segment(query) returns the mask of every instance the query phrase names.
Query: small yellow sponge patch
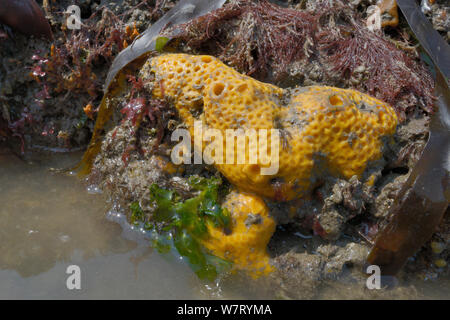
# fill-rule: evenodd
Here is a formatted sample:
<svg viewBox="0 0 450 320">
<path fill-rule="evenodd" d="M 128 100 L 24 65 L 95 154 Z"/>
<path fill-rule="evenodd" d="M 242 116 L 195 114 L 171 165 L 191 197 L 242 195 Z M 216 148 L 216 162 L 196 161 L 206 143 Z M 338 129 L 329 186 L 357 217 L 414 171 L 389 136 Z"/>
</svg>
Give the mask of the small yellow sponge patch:
<svg viewBox="0 0 450 320">
<path fill-rule="evenodd" d="M 261 169 L 271 166 L 259 156 L 256 163 L 250 161 L 250 155 L 260 154 L 248 137 L 244 143 L 236 143 L 232 152 L 233 156 L 245 154 L 245 162 L 215 163 L 216 168 L 233 184 L 243 190 L 248 191 L 277 200 L 289 200 L 305 196 L 322 180 L 328 175 L 349 179 L 354 175 L 361 177 L 369 162 L 377 160 L 382 156 L 383 138 L 391 135 L 395 132 L 398 120 L 393 108 L 381 101 L 354 90 L 315 86 L 290 90 L 263 83 L 239 73 L 212 56 L 197 56 L 182 54 L 167 54 L 149 59 L 146 66 L 155 77 L 153 95 L 158 98 L 165 98 L 173 102 L 181 118 L 194 136 L 194 122 L 200 120 L 204 129 L 217 129 L 225 138 L 229 129 L 256 130 L 259 143 L 257 147 L 261 148 L 261 129 L 267 129 L 266 141 L 267 153 L 274 159 L 272 153 L 272 136 L 269 129 L 276 129 L 280 136 L 278 169 L 275 174 L 263 175 Z M 227 159 L 229 152 L 226 148 L 226 139 L 223 139 L 223 159 Z M 200 148 L 206 148 L 203 141 Z"/>
<path fill-rule="evenodd" d="M 215 228 L 211 225 L 208 226 L 209 238 L 202 241 L 203 245 L 213 253 L 214 255 L 232 262 L 235 269 L 248 271 L 250 275 L 257 277 L 271 272 L 273 268 L 269 263 L 269 257 L 266 247 L 276 227 L 275 221 L 269 215 L 269 209 L 260 197 L 246 193 L 233 191 L 226 198 L 222 206 L 230 211 L 232 220 L 230 230 L 226 230 Z"/>
</svg>

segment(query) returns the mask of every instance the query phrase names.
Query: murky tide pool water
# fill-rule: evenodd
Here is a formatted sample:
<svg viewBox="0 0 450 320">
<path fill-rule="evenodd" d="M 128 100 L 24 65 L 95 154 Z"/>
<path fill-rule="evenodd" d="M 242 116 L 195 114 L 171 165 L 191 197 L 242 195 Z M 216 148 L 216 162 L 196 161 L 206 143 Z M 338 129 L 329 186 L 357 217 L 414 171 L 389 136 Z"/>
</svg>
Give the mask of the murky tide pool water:
<svg viewBox="0 0 450 320">
<path fill-rule="evenodd" d="M 101 194 L 88 194 L 85 187 L 76 177 L 51 173 L 48 169 L 69 167 L 81 159 L 79 154 L 44 157 L 28 162 L 24 162 L 12 156 L 0 155 L 0 299 L 33 298 L 78 298 L 183 299 L 202 298 L 203 284 L 197 279 L 188 266 L 176 262 L 174 257 L 162 256 L 147 246 L 125 239 L 119 225 L 106 219 L 105 215 L 110 206 Z M 81 290 L 68 290 L 66 286 L 66 270 L 69 265 L 78 265 L 81 270 Z"/>
</svg>

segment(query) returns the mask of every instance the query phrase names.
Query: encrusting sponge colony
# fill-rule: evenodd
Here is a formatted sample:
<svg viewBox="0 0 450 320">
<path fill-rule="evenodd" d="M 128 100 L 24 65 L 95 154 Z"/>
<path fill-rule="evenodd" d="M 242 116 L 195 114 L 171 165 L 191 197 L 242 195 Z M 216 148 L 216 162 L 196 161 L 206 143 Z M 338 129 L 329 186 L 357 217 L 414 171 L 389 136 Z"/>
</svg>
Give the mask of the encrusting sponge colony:
<svg viewBox="0 0 450 320">
<path fill-rule="evenodd" d="M 286 201 L 306 196 L 328 175 L 348 179 L 355 175 L 361 177 L 369 163 L 381 159 L 385 138 L 394 134 L 398 120 L 393 108 L 381 101 L 355 90 L 316 86 L 291 89 L 285 89 L 261 82 L 239 73 L 212 56 L 179 54 L 165 54 L 148 59 L 145 68 L 154 79 L 153 96 L 171 101 L 193 137 L 196 122 L 200 122 L 204 131 L 210 129 L 218 130 L 225 138 L 229 129 L 242 129 L 244 133 L 252 132 L 257 139 L 257 145 L 252 143 L 252 136 L 248 134 L 241 143 L 235 143 L 231 151 L 226 145 L 226 139 L 219 140 L 223 146 L 221 154 L 214 154 L 216 161 L 214 165 L 242 194 L 232 192 L 224 206 L 229 206 L 234 222 L 228 236 L 221 231 L 210 228 L 211 240 L 204 245 L 217 255 L 231 260 L 244 269 L 251 265 L 258 270 L 270 270 L 257 263 L 257 259 L 265 265 L 268 259 L 265 247 L 276 227 L 261 196 L 277 201 Z M 248 215 L 258 215 L 261 220 L 259 224 L 246 224 Z M 263 169 L 273 167 L 275 158 L 277 169 L 273 174 L 263 174 Z M 267 156 L 273 161 L 268 163 L 261 153 L 261 146 L 266 148 Z M 236 161 L 238 154 L 245 155 L 245 161 Z M 261 155 L 254 161 L 249 160 L 255 153 Z M 203 140 L 198 148 L 205 149 L 205 144 Z M 235 159 L 228 164 L 224 159 Z"/>
</svg>

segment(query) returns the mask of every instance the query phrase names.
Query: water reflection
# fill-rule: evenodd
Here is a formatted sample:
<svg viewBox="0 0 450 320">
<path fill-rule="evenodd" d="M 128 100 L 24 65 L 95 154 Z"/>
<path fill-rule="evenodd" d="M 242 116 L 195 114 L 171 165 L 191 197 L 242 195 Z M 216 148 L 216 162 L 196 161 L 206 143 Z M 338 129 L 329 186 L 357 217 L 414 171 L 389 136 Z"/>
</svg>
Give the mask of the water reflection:
<svg viewBox="0 0 450 320">
<path fill-rule="evenodd" d="M 48 169 L 69 167 L 77 162 L 82 154 L 74 154 L 43 156 L 24 161 L 0 151 L 0 298 L 150 298 L 195 298 L 198 294 L 198 281 L 187 266 L 175 263 L 168 258 L 152 252 L 149 247 L 129 240 L 122 235 L 122 229 L 120 225 L 105 218 L 109 205 L 104 196 L 98 193 L 87 192 L 85 187 L 76 177 L 53 173 Z M 69 264 L 78 264 L 82 271 L 82 290 L 75 292 L 68 291 L 65 285 L 67 276 L 66 269 Z"/>
<path fill-rule="evenodd" d="M 121 231 L 119 226 L 106 222 L 104 218 L 106 202 L 101 195 L 88 194 L 80 183 L 72 177 L 60 174 L 52 174 L 47 170 L 53 165 L 63 166 L 73 164 L 72 156 L 64 156 L 57 162 L 44 158 L 25 163 L 18 159 L 4 156 L 0 161 L 0 234 L 0 269 L 15 269 L 23 278 L 39 274 L 52 268 L 57 261 L 65 262 L 69 261 L 75 250 L 79 250 L 84 260 L 100 255 L 126 252 L 134 248 L 135 244 L 119 236 Z"/>
</svg>

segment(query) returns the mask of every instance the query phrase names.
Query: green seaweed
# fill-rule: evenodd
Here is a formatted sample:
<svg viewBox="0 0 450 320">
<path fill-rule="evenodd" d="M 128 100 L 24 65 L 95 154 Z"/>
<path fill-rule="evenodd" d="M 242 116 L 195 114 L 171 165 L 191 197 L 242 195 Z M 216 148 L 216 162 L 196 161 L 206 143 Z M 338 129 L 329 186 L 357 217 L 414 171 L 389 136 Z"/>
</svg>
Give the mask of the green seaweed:
<svg viewBox="0 0 450 320">
<path fill-rule="evenodd" d="M 169 38 L 165 37 L 158 37 L 155 42 L 155 50 L 160 53 L 162 52 L 165 46 L 169 40 Z"/>
<path fill-rule="evenodd" d="M 131 223 L 136 224 L 138 224 L 145 219 L 145 215 L 138 202 L 134 202 L 130 204 L 130 209 L 132 213 L 131 218 Z"/>
<path fill-rule="evenodd" d="M 199 278 L 203 279 L 214 280 L 218 274 L 225 271 L 231 266 L 230 262 L 208 254 L 200 242 L 208 237 L 207 223 L 212 223 L 215 227 L 228 228 L 231 221 L 229 212 L 218 203 L 221 180 L 216 178 L 208 179 L 194 176 L 189 179 L 189 183 L 194 189 L 200 191 L 197 196 L 184 200 L 174 191 L 161 188 L 155 184 L 150 185 L 150 200 L 155 204 L 155 210 L 147 222 L 139 203 L 135 202 L 130 206 L 132 213 L 131 222 L 143 222 L 147 229 L 152 228 L 158 232 L 152 244 L 162 253 L 170 251 L 171 242 L 181 256 L 186 257 L 190 265 Z"/>
</svg>

